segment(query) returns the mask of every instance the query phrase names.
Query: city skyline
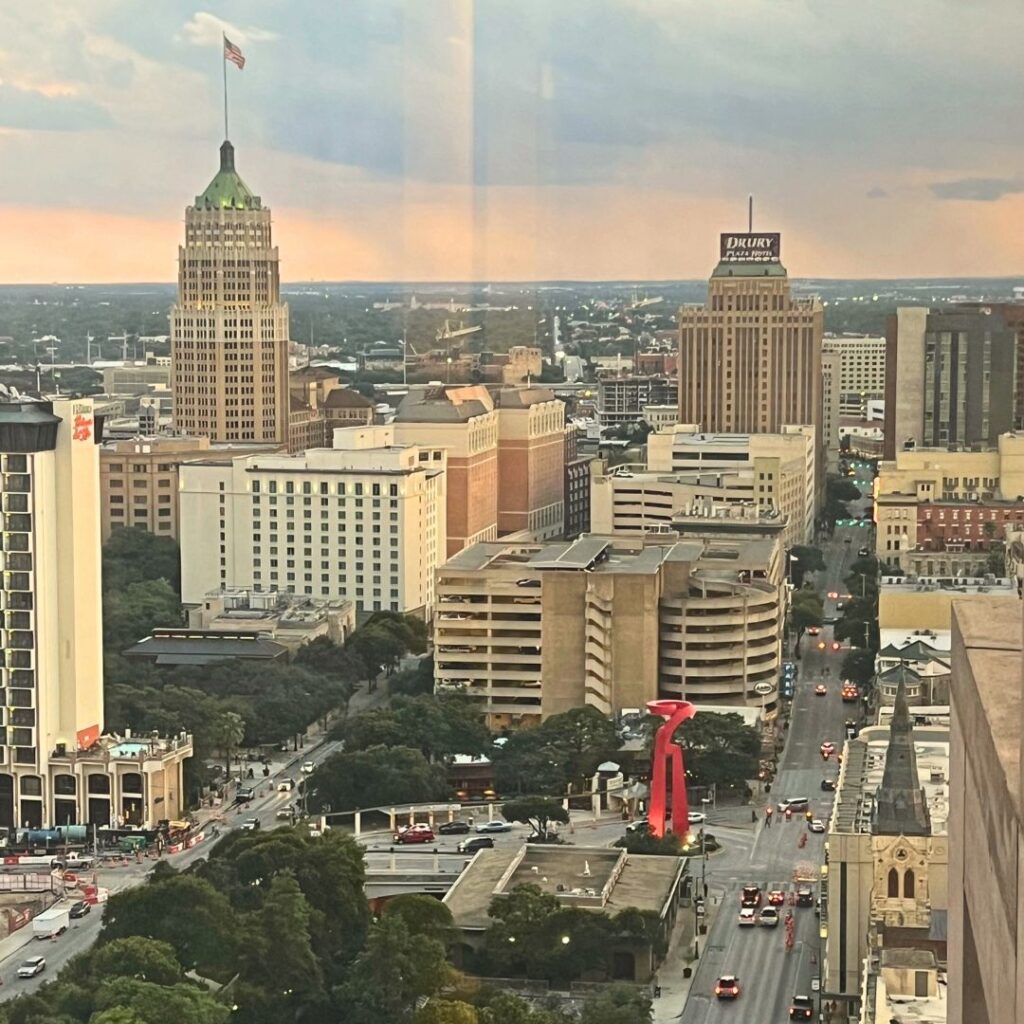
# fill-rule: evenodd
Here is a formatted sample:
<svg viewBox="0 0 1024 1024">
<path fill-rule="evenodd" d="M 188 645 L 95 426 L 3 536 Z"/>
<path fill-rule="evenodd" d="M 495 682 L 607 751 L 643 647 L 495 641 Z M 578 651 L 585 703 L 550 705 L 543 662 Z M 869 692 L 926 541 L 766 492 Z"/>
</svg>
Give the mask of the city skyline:
<svg viewBox="0 0 1024 1024">
<path fill-rule="evenodd" d="M 441 281 L 706 278 L 714 265 L 719 232 L 745 227 L 747 193 L 755 194 L 755 228 L 783 232 L 782 260 L 795 277 L 1011 276 L 1018 268 L 1014 229 L 1024 214 L 1024 175 L 1011 131 L 1024 80 L 1011 43 L 1024 12 L 1001 0 L 967 10 L 920 0 L 894 11 L 878 2 L 837 11 L 751 1 L 727 7 L 663 0 L 620 0 L 599 5 L 471 3 L 356 3 L 339 12 L 322 3 L 300 17 L 268 1 L 204 11 L 175 0 L 134 21 L 120 0 L 52 1 L 33 10 L 1 15 L 0 212 L 9 244 L 0 259 L 0 280 L 11 283 L 171 281 L 183 203 L 210 179 L 222 139 L 220 41 L 224 30 L 247 56 L 245 72 L 230 68 L 231 130 L 241 174 L 274 210 L 285 280 Z"/>
</svg>

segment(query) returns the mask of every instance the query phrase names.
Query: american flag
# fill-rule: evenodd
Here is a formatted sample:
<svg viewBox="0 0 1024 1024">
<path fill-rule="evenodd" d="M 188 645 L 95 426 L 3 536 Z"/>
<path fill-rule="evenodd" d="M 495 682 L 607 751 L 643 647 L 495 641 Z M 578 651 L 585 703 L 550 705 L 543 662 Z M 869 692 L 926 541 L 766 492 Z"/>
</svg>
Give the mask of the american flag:
<svg viewBox="0 0 1024 1024">
<path fill-rule="evenodd" d="M 240 70 L 244 68 L 245 62 L 245 58 L 240 48 L 231 42 L 225 35 L 224 38 L 224 59 L 233 62 Z"/>
</svg>

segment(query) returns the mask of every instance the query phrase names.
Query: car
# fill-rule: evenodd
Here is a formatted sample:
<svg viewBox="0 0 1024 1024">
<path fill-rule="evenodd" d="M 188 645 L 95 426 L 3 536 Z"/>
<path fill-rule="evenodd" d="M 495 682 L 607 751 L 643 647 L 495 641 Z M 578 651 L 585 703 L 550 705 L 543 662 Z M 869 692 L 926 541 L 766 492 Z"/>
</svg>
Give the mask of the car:
<svg viewBox="0 0 1024 1024">
<path fill-rule="evenodd" d="M 807 633 L 812 636 L 816 636 L 820 634 L 821 630 L 820 626 L 812 625 L 807 628 Z"/>
<path fill-rule="evenodd" d="M 750 908 L 755 908 L 761 905 L 762 897 L 760 887 L 756 885 L 745 885 L 741 892 L 741 907 Z"/>
<path fill-rule="evenodd" d="M 822 696 L 827 694 L 827 687 L 823 684 L 818 684 L 815 688 L 815 695 Z"/>
<path fill-rule="evenodd" d="M 799 907 L 811 907 L 815 904 L 812 890 L 805 887 L 797 889 L 796 898 L 796 905 Z"/>
<path fill-rule="evenodd" d="M 237 790 L 236 799 L 239 803 L 249 802 L 254 798 L 255 794 L 254 789 L 245 787 L 247 788 L 240 788 Z"/>
<path fill-rule="evenodd" d="M 707 815 L 701 812 L 691 812 L 688 813 L 688 822 L 690 825 L 703 824 L 707 822 Z"/>
<path fill-rule="evenodd" d="M 794 995 L 789 1011 L 790 1018 L 796 1020 L 812 1020 L 814 1006 L 812 998 L 806 995 Z"/>
<path fill-rule="evenodd" d="M 516 581 L 516 585 L 522 587 L 540 588 L 543 582 L 539 579 L 524 578 Z"/>
<path fill-rule="evenodd" d="M 40 956 L 33 956 L 22 962 L 17 969 L 16 973 L 18 978 L 31 978 L 43 972 L 46 967 L 46 961 L 44 957 Z"/>
<path fill-rule="evenodd" d="M 774 906 L 769 906 L 762 909 L 758 916 L 757 923 L 759 926 L 772 927 L 777 927 L 779 920 L 778 910 Z"/>
<path fill-rule="evenodd" d="M 821 790 L 827 792 L 834 792 L 836 788 L 836 780 L 828 778 L 823 778 L 821 782 Z"/>
<path fill-rule="evenodd" d="M 806 810 L 809 802 L 807 796 L 796 796 L 784 799 L 778 803 L 778 810 L 783 813 L 788 809 L 792 811 Z"/>
<path fill-rule="evenodd" d="M 645 834 L 649 832 L 650 828 L 649 818 L 640 818 L 626 825 L 626 832 L 631 834 L 636 833 Z"/>
<path fill-rule="evenodd" d="M 773 889 L 768 892 L 767 897 L 767 901 L 769 905 L 776 907 L 785 904 L 785 892 L 780 889 Z"/>
<path fill-rule="evenodd" d="M 431 827 L 424 823 L 421 823 L 403 828 L 393 835 L 393 842 L 403 844 L 429 843 L 435 841 L 435 836 Z"/>
<path fill-rule="evenodd" d="M 288 779 L 279 782 L 277 786 L 277 792 L 288 792 L 292 791 L 295 785 L 294 780 Z"/>
<path fill-rule="evenodd" d="M 478 833 L 504 833 L 512 830 L 512 825 L 505 821 L 497 819 L 477 825 L 475 831 Z"/>
<path fill-rule="evenodd" d="M 437 829 L 437 833 L 443 835 L 466 834 L 471 830 L 468 822 L 458 820 L 441 823 Z"/>
<path fill-rule="evenodd" d="M 822 742 L 821 747 L 822 750 L 827 750 L 830 752 L 835 752 L 835 744 L 831 741 L 826 740 Z"/>
<path fill-rule="evenodd" d="M 75 919 L 81 918 L 87 915 L 91 912 L 91 905 L 87 902 L 83 900 L 75 902 L 70 908 L 69 913 L 70 918 Z"/>
<path fill-rule="evenodd" d="M 242 822 L 240 827 L 242 831 L 250 831 L 250 832 L 259 830 L 261 826 L 260 819 L 257 817 L 251 817 Z"/>
<path fill-rule="evenodd" d="M 313 761 L 306 761 L 302 766 L 301 771 L 305 774 L 310 774 L 314 771 L 316 766 Z"/>
<path fill-rule="evenodd" d="M 737 978 L 732 975 L 721 975 L 717 981 L 715 988 L 715 993 L 718 999 L 735 999 L 739 997 L 740 993 L 740 987 Z"/>
<path fill-rule="evenodd" d="M 852 538 L 848 537 L 844 537 L 844 543 L 847 544 L 851 544 L 852 542 Z"/>
<path fill-rule="evenodd" d="M 290 804 L 277 810 L 275 817 L 278 819 L 291 819 L 295 813 L 294 809 Z"/>
<path fill-rule="evenodd" d="M 752 907 L 741 907 L 738 916 L 738 922 L 740 926 L 752 926 L 756 924 L 756 910 Z"/>
<path fill-rule="evenodd" d="M 471 853 L 481 849 L 494 847 L 494 840 L 489 836 L 475 836 L 457 843 L 457 849 L 459 853 Z"/>
<path fill-rule="evenodd" d="M 865 545 L 859 548 L 857 553 L 860 558 L 865 558 L 870 556 L 870 551 Z"/>
<path fill-rule="evenodd" d="M 823 821 L 818 818 L 813 818 L 808 823 L 808 828 L 811 833 L 824 833 L 826 829 Z"/>
<path fill-rule="evenodd" d="M 859 698 L 859 692 L 856 686 L 851 684 L 844 684 L 841 693 L 841 697 L 842 701 L 847 703 L 856 702 Z"/>
</svg>

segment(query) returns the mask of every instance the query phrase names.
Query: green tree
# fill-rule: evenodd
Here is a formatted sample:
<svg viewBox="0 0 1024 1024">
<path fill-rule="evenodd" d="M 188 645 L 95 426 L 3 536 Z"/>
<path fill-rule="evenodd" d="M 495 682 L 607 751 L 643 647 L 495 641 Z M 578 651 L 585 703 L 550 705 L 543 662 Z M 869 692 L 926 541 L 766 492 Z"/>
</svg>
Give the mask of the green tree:
<svg viewBox="0 0 1024 1024">
<path fill-rule="evenodd" d="M 792 627 L 802 634 L 810 626 L 820 626 L 824 616 L 823 602 L 819 594 L 812 589 L 805 588 L 794 592 L 790 605 L 790 622 Z"/>
<path fill-rule="evenodd" d="M 109 979 L 123 976 L 160 985 L 173 985 L 183 980 L 183 973 L 173 947 L 169 943 L 152 939 L 139 935 L 134 935 L 127 938 L 117 939 L 98 946 L 77 961 L 72 961 L 61 976 L 61 980 L 72 980 L 76 978 L 85 981 L 95 978 Z"/>
<path fill-rule="evenodd" d="M 479 1024 L 479 1017 L 476 1008 L 470 1004 L 460 1000 L 432 999 L 415 1013 L 415 1024 Z"/>
<path fill-rule="evenodd" d="M 144 1024 L 180 1024 L 186 1020 L 191 1024 L 225 1024 L 231 1016 L 230 1007 L 194 985 L 182 983 L 171 986 L 164 986 L 131 978 L 120 977 L 101 983 L 96 994 L 97 1013 L 90 1020 L 90 1024 L 120 1024 L 127 1019 L 123 1015 L 124 1011 L 134 1014 L 136 1019 Z"/>
<path fill-rule="evenodd" d="M 519 822 L 531 825 L 534 831 L 542 836 L 547 836 L 551 822 L 569 824 L 569 813 L 559 800 L 541 796 L 535 797 L 526 796 L 505 802 L 502 807 L 502 814 L 507 821 Z"/>
<path fill-rule="evenodd" d="M 672 832 L 667 832 L 663 837 L 657 837 L 649 833 L 637 832 L 627 833 L 616 841 L 614 845 L 625 849 L 628 853 L 635 854 L 673 856 L 682 856 L 682 851 L 680 838 Z"/>
<path fill-rule="evenodd" d="M 790 561 L 789 568 L 789 573 L 791 581 L 797 590 L 802 587 L 806 574 L 825 570 L 826 566 L 822 552 L 819 548 L 810 546 L 796 545 L 789 552 Z"/>
<path fill-rule="evenodd" d="M 873 650 L 862 648 L 857 648 L 850 651 L 844 658 L 841 668 L 841 674 L 844 679 L 849 679 L 861 687 L 867 686 L 875 675 L 875 661 L 876 655 Z"/>
<path fill-rule="evenodd" d="M 180 963 L 188 968 L 228 969 L 234 964 L 238 925 L 231 907 L 226 897 L 200 878 L 186 875 L 175 875 L 158 882 L 122 891 L 111 896 L 106 906 L 100 943 L 142 935 L 168 943 L 175 951 Z"/>
<path fill-rule="evenodd" d="M 213 714 L 206 728 L 206 732 L 212 749 L 221 752 L 225 759 L 226 772 L 230 773 L 232 756 L 242 743 L 245 733 L 245 723 L 241 716 L 233 711 L 219 710 Z"/>
<path fill-rule="evenodd" d="M 104 648 L 120 653 L 151 633 L 154 628 L 179 625 L 181 621 L 181 608 L 178 596 L 166 580 L 157 579 L 129 583 L 122 590 L 105 590 L 103 600 Z"/>
<path fill-rule="evenodd" d="M 575 1024 L 575 1018 L 569 1018 L 557 1012 L 534 1008 L 524 1000 L 508 992 L 499 991 L 485 995 L 485 1003 L 479 1009 L 480 1024 Z"/>
<path fill-rule="evenodd" d="M 162 580 L 168 583 L 176 596 L 180 594 L 180 551 L 174 540 L 166 537 L 159 537 L 145 530 L 131 527 L 115 527 L 102 552 L 103 589 L 122 591 L 131 583 Z"/>
<path fill-rule="evenodd" d="M 755 778 L 758 770 L 762 737 L 757 729 L 745 725 L 739 714 L 703 713 L 685 722 L 680 726 L 681 744 L 686 753 L 686 769 L 691 785 L 706 786 L 713 784 L 731 788 L 742 788 L 747 780 Z"/>
<path fill-rule="evenodd" d="M 334 811 L 425 802 L 440 799 L 447 790 L 444 767 L 430 764 L 420 751 L 400 746 L 390 747 L 376 746 L 365 750 L 335 754 L 322 763 L 307 780 L 308 805 L 312 811 L 321 812 L 328 806 Z"/>
<path fill-rule="evenodd" d="M 411 893 L 395 897 L 386 903 L 382 916 L 397 918 L 409 934 L 434 939 L 445 945 L 450 941 L 453 935 L 453 920 L 449 907 L 430 895 Z"/>
<path fill-rule="evenodd" d="M 648 993 L 634 986 L 621 984 L 613 986 L 585 1003 L 580 1018 L 580 1024 L 650 1024 L 653 1018 L 653 1004 Z"/>
</svg>

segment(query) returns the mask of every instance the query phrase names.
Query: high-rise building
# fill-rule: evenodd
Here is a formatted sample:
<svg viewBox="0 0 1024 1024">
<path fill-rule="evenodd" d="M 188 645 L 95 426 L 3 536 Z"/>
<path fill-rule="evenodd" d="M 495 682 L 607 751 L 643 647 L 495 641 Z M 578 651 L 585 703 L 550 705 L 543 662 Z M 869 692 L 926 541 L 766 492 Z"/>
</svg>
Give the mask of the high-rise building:
<svg viewBox="0 0 1024 1024">
<path fill-rule="evenodd" d="M 194 461 L 180 467 L 180 500 L 183 604 L 200 605 L 211 592 L 233 588 L 289 592 L 310 597 L 351 600 L 359 613 L 389 610 L 429 617 L 433 606 L 434 572 L 445 558 L 445 450 L 395 443 L 391 426 L 338 428 L 333 449 L 313 449 L 298 455 L 272 454 L 237 457 L 229 463 Z"/>
<path fill-rule="evenodd" d="M 883 398 L 885 393 L 885 364 L 886 341 L 884 337 L 841 335 L 823 339 L 823 351 L 839 354 L 841 360 L 839 376 L 840 402 L 842 415 L 862 417 L 866 414 L 868 400 Z"/>
<path fill-rule="evenodd" d="M 598 380 L 598 417 L 602 425 L 609 426 L 640 423 L 646 406 L 676 405 L 679 400 L 678 384 L 675 378 L 654 376 L 618 376 L 606 375 Z"/>
<path fill-rule="evenodd" d="M 151 824 L 158 818 L 179 816 L 183 802 L 181 764 L 192 751 L 187 736 L 171 742 L 146 739 L 129 745 L 100 736 L 104 718 L 103 685 L 99 467 L 97 423 L 91 399 L 34 402 L 0 399 L 0 491 L 3 525 L 0 583 L 0 673 L 5 705 L 0 753 L 0 827 L 38 827 L 73 823 L 107 824 L 116 818 L 135 824 Z"/>
<path fill-rule="evenodd" d="M 995 447 L 999 435 L 1013 429 L 1017 388 L 1017 330 L 1007 324 L 1003 316 L 987 307 L 930 311 L 922 307 L 901 308 L 888 318 L 886 336 L 885 426 L 885 457 L 891 459 L 904 447 L 948 448 L 958 446 Z"/>
<path fill-rule="evenodd" d="M 837 353 L 823 350 L 821 356 L 822 388 L 822 443 L 825 449 L 826 464 L 829 472 L 837 472 L 839 467 L 840 396 L 841 356 Z"/>
<path fill-rule="evenodd" d="M 593 455 L 580 455 L 578 445 L 578 433 L 576 425 L 571 422 L 565 425 L 564 444 L 564 481 L 563 485 L 564 499 L 564 526 L 566 539 L 573 539 L 583 533 L 590 532 L 591 489 L 590 474 L 590 465 Z"/>
<path fill-rule="evenodd" d="M 171 315 L 172 384 L 176 430 L 220 442 L 248 441 L 288 445 L 290 412 L 288 366 L 289 307 L 280 298 L 278 251 L 271 240 L 271 213 L 236 173 L 233 145 L 225 140 L 220 149 L 220 170 L 185 213 L 185 244 L 179 248 L 178 298 Z"/>
<path fill-rule="evenodd" d="M 698 425 L 705 431 L 762 433 L 779 432 L 783 424 L 810 424 L 816 428 L 817 444 L 822 445 L 821 354 L 824 309 L 816 297 L 795 297 L 779 254 L 779 234 L 722 234 L 720 260 L 710 278 L 706 303 L 685 306 L 680 310 L 679 421 Z"/>
</svg>

